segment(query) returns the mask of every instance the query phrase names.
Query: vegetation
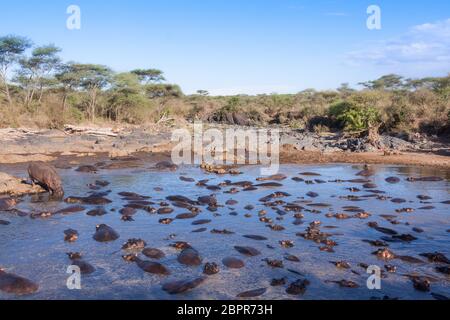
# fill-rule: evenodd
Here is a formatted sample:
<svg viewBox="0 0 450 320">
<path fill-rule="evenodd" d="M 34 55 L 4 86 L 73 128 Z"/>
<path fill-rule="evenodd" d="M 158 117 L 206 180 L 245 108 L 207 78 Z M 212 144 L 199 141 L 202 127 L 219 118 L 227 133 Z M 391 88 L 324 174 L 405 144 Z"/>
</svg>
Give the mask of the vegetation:
<svg viewBox="0 0 450 320">
<path fill-rule="evenodd" d="M 437 78 L 407 79 L 393 74 L 360 84 L 361 89 L 357 90 L 345 84 L 333 91 L 316 91 L 311 88 L 295 94 L 278 94 L 251 96 L 244 95 L 228 97 L 210 96 L 207 90 L 199 90 L 194 95 L 184 95 L 178 85 L 167 83 L 162 71 L 152 68 L 134 70 L 118 74 L 106 66 L 62 61 L 59 56 L 60 50 L 55 45 L 33 46 L 30 40 L 22 37 L 9 35 L 0 37 L 0 126 L 34 126 L 52 128 L 61 127 L 64 123 L 103 122 L 141 124 L 175 120 L 201 120 L 228 123 L 262 125 L 279 125 L 318 132 L 343 130 L 352 133 L 361 133 L 374 129 L 396 134 L 424 133 L 437 135 L 450 134 L 450 76 Z"/>
</svg>

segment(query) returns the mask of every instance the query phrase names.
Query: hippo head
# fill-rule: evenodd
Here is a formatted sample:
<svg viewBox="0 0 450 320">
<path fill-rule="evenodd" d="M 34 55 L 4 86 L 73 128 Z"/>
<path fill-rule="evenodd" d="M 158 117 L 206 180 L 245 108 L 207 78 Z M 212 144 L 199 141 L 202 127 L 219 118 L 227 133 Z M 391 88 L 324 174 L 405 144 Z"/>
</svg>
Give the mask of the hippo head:
<svg viewBox="0 0 450 320">
<path fill-rule="evenodd" d="M 122 257 L 125 261 L 129 262 L 133 262 L 136 261 L 137 257 L 137 254 L 129 254 L 127 255 L 123 255 Z"/>
<path fill-rule="evenodd" d="M 77 252 L 71 252 L 67 253 L 67 255 L 71 261 L 72 260 L 81 259 L 81 254 Z"/>
<path fill-rule="evenodd" d="M 107 227 L 105 224 L 101 224 L 96 226 L 96 231 L 100 231 L 99 230 L 104 228 Z"/>
<path fill-rule="evenodd" d="M 57 188 L 59 189 L 54 190 L 52 194 L 53 197 L 57 199 L 62 199 L 64 196 L 64 192 L 62 188 Z"/>
</svg>

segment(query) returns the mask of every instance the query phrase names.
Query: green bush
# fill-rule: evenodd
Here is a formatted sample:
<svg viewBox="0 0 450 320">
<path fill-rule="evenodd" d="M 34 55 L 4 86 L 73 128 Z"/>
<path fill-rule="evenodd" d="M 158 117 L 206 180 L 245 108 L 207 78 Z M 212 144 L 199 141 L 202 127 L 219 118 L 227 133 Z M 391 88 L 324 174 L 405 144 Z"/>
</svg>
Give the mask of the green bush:
<svg viewBox="0 0 450 320">
<path fill-rule="evenodd" d="M 380 116 L 379 112 L 376 108 L 363 106 L 358 104 L 347 101 L 343 101 L 334 104 L 330 107 L 329 111 L 329 115 L 334 118 L 341 123 L 346 131 L 353 132 L 361 132 L 365 131 L 374 126 L 378 125 L 380 122 Z"/>
</svg>

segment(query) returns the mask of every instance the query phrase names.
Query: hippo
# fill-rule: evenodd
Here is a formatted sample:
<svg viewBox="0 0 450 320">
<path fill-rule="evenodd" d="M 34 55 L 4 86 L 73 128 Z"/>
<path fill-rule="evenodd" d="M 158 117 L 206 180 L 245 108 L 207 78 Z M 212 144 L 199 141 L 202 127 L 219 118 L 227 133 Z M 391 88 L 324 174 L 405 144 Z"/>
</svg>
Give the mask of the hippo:
<svg viewBox="0 0 450 320">
<path fill-rule="evenodd" d="M 14 208 L 14 207 L 17 203 L 17 200 L 16 200 L 12 198 L 7 198 L 9 199 L 0 199 L 0 211 L 8 211 Z"/>
<path fill-rule="evenodd" d="M 216 263 L 212 262 L 213 263 L 206 263 L 204 266 L 203 273 L 207 275 L 212 275 L 216 274 L 220 272 L 220 268 L 219 267 Z"/>
<path fill-rule="evenodd" d="M 93 237 L 95 241 L 102 242 L 107 242 L 116 240 L 120 237 L 118 233 L 113 229 L 105 224 L 101 224 L 96 227 L 96 232 Z"/>
<path fill-rule="evenodd" d="M 53 167 L 49 165 L 42 162 L 33 162 L 28 167 L 28 173 L 31 180 L 33 184 L 36 183 L 40 185 L 50 192 L 53 195 L 61 199 L 64 195 L 64 191 L 62 185 L 61 178 Z"/>
<path fill-rule="evenodd" d="M 8 273 L 3 269 L 0 268 L 0 290 L 10 294 L 21 295 L 27 295 L 35 293 L 39 289 L 38 285 L 27 279 L 16 275 Z"/>
<path fill-rule="evenodd" d="M 156 164 L 154 168 L 158 170 L 163 170 L 176 171 L 178 168 L 178 166 L 170 161 L 161 161 Z"/>
</svg>

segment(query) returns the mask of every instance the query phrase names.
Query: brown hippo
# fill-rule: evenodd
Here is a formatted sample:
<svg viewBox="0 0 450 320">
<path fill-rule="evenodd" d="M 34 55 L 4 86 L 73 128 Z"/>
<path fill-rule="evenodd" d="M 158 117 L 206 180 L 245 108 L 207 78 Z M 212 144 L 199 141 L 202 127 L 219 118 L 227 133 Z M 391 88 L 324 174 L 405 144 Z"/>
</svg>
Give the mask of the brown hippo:
<svg viewBox="0 0 450 320">
<path fill-rule="evenodd" d="M 103 224 L 96 226 L 96 232 L 93 237 L 95 241 L 102 242 L 108 242 L 117 240 L 120 236 L 115 230 L 108 226 L 104 224 Z"/>
<path fill-rule="evenodd" d="M 11 198 L 6 198 L 8 199 L 0 199 L 0 211 L 8 211 L 12 209 L 17 203 L 17 201 L 15 199 Z"/>
<path fill-rule="evenodd" d="M 0 268 L 0 290 L 10 294 L 21 295 L 26 295 L 34 293 L 38 290 L 38 285 L 27 279 L 7 272 Z"/>
<path fill-rule="evenodd" d="M 32 183 L 36 183 L 40 185 L 50 192 L 51 194 L 62 198 L 64 193 L 60 177 L 54 168 L 51 166 L 42 162 L 35 162 L 28 165 L 28 170 L 29 176 L 32 182 Z"/>
</svg>

